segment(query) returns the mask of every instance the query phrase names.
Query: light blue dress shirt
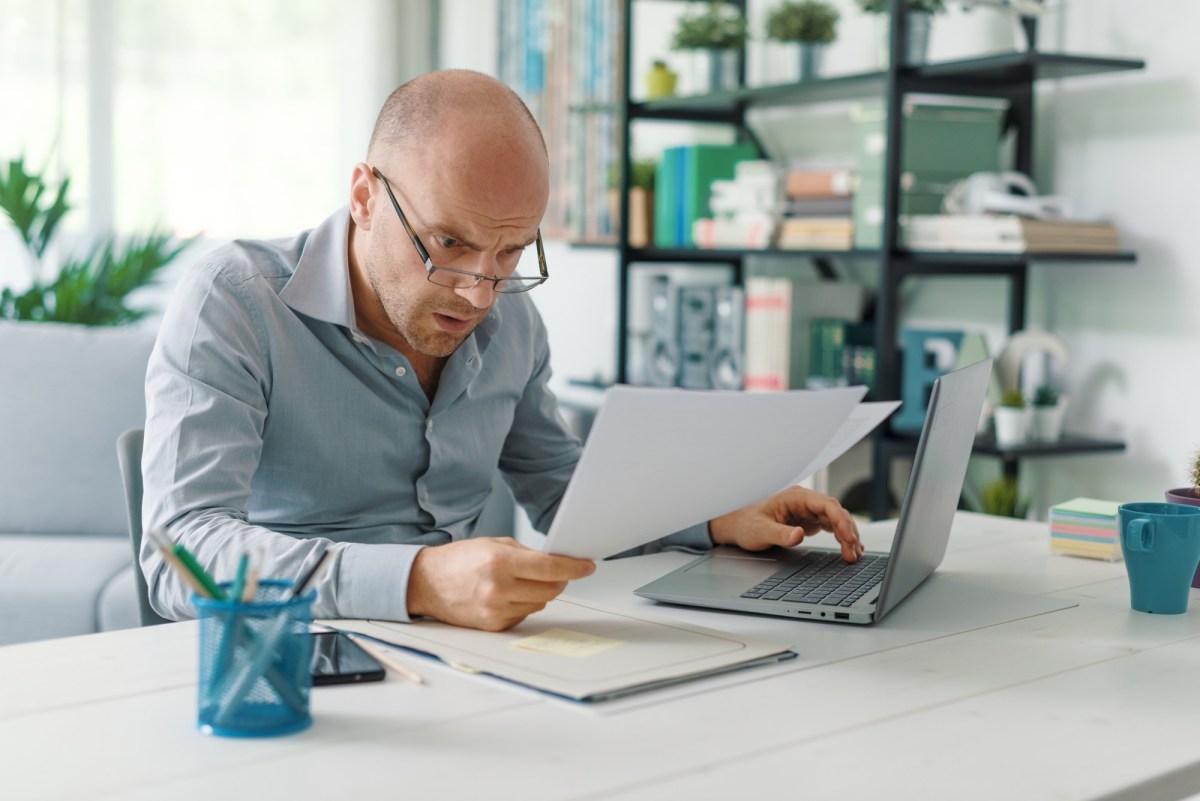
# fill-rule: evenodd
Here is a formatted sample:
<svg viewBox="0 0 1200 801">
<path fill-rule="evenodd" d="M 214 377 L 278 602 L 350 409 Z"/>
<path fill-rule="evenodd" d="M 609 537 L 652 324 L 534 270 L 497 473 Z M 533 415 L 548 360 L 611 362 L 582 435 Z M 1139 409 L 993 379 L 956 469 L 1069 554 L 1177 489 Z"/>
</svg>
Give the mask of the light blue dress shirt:
<svg viewBox="0 0 1200 801">
<path fill-rule="evenodd" d="M 350 215 L 345 207 L 316 228 L 287 241 L 235 241 L 215 251 L 186 273 L 167 308 L 147 372 L 143 520 L 145 527 L 163 526 L 218 580 L 231 578 L 240 554 L 258 549 L 266 556 L 262 576 L 295 579 L 328 549 L 332 561 L 319 583 L 315 616 L 408 620 L 406 601 L 409 571 L 420 548 L 490 533 L 475 529 L 498 469 L 538 530 L 547 531 L 580 453 L 580 442 L 567 428 L 549 387 L 549 349 L 544 325 L 528 295 L 500 295 L 487 317 L 447 360 L 433 401 L 425 395 L 408 360 L 395 349 L 360 332 L 355 321 L 346 254 Z M 155 609 L 177 620 L 193 616 L 187 588 L 146 541 L 140 557 Z M 696 550 L 712 547 L 703 524 L 642 548 L 642 552 L 674 547 Z"/>
</svg>

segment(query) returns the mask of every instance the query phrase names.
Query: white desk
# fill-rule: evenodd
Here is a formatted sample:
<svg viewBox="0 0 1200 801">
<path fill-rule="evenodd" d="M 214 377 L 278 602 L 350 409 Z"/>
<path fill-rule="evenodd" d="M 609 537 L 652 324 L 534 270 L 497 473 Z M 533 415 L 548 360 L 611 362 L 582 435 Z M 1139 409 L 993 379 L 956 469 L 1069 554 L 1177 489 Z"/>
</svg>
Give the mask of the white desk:
<svg viewBox="0 0 1200 801">
<path fill-rule="evenodd" d="M 1073 608 L 950 633 L 901 615 L 938 586 L 928 583 L 877 628 L 862 628 L 667 607 L 652 610 L 664 616 L 790 643 L 801 653 L 796 661 L 592 708 L 554 700 L 402 654 L 427 679 L 422 687 L 392 677 L 383 683 L 315 689 L 311 730 L 265 741 L 205 737 L 194 730 L 197 630 L 189 623 L 0 648 L 0 799 L 323 799 L 352 798 L 691 799 L 754 797 L 977 799 L 1178 798 L 1200 791 L 1200 594 L 1186 616 L 1155 617 L 1130 611 L 1123 565 L 1049 555 L 1046 525 L 960 514 L 946 561 L 931 582 L 947 581 L 1070 601 Z M 650 606 L 627 592 L 688 558 L 677 553 L 612 562 L 568 592 L 617 604 Z M 863 531 L 870 548 L 888 541 L 890 525 L 877 523 Z"/>
</svg>

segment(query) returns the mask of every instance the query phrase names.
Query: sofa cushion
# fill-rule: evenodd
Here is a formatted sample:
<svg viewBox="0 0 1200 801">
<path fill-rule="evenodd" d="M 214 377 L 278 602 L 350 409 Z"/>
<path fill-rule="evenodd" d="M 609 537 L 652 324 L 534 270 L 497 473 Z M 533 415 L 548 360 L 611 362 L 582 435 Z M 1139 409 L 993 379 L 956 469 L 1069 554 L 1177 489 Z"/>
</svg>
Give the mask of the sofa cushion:
<svg viewBox="0 0 1200 801">
<path fill-rule="evenodd" d="M 101 597 L 114 577 L 131 566 L 132 556 L 128 536 L 116 537 L 41 534 L 29 535 L 0 535 L 0 632 L 0 645 L 100 631 L 99 613 Z M 130 589 L 130 601 L 136 600 Z"/>
<path fill-rule="evenodd" d="M 144 380 L 155 331 L 139 328 L 94 328 L 59 324 L 0 321 L 0 497 L 0 532 L 75 534 L 83 533 L 126 537 L 128 532 L 122 484 L 116 457 L 116 439 L 123 431 L 145 425 Z"/>
</svg>

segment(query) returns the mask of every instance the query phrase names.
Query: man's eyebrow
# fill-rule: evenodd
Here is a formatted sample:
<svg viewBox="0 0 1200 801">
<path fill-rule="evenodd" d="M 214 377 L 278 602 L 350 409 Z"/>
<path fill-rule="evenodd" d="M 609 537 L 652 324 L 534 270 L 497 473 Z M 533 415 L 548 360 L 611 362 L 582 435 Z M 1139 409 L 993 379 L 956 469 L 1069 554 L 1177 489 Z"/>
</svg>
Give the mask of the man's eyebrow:
<svg viewBox="0 0 1200 801">
<path fill-rule="evenodd" d="M 481 246 L 469 239 L 461 230 L 457 229 L 453 223 L 443 222 L 434 222 L 427 227 L 432 234 L 439 236 L 445 236 L 456 240 L 461 244 L 473 250 L 483 250 Z M 536 234 L 524 242 L 505 245 L 506 249 L 523 249 L 536 243 Z"/>
</svg>

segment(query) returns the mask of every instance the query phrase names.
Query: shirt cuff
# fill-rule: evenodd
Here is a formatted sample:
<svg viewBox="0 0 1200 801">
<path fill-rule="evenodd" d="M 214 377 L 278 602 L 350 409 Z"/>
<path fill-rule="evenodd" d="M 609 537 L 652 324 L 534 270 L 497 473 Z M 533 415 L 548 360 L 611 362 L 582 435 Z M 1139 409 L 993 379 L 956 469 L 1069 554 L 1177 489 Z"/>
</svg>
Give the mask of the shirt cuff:
<svg viewBox="0 0 1200 801">
<path fill-rule="evenodd" d="M 664 550 L 682 550 L 699 553 L 711 550 L 715 545 L 709 533 L 707 520 L 705 521 L 665 537 L 661 540 Z"/>
<path fill-rule="evenodd" d="M 380 544 L 350 544 L 344 549 L 338 570 L 337 611 L 339 617 L 353 619 L 377 619 L 401 622 L 411 622 L 407 607 L 407 590 L 413 563 L 423 545 Z"/>
</svg>

